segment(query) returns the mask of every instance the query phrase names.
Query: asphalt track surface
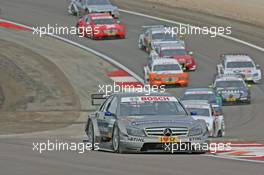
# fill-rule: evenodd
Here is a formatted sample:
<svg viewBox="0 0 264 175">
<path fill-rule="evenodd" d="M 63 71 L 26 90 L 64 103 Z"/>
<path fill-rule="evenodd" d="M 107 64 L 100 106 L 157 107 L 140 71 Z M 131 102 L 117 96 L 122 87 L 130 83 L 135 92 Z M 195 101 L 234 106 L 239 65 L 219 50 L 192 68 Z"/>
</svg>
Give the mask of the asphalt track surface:
<svg viewBox="0 0 264 175">
<path fill-rule="evenodd" d="M 174 155 L 146 154 L 142 155 L 118 155 L 110 153 L 100 152 L 90 152 L 81 155 L 70 152 L 48 152 L 42 155 L 32 151 L 32 144 L 35 138 L 20 140 L 2 139 L 0 146 L 1 153 L 0 160 L 1 174 L 87 174 L 91 175 L 98 174 L 177 174 L 236 174 L 242 175 L 255 174 L 259 175 L 263 174 L 263 168 L 261 164 L 220 159 L 201 155 L 190 155 L 186 154 Z M 140 33 L 142 25 L 149 25 L 164 24 L 162 22 L 132 15 L 121 13 L 121 18 L 127 27 L 127 39 L 123 40 L 114 40 L 94 41 L 76 36 L 63 36 L 67 38 L 103 53 L 111 57 L 141 76 L 143 71 L 143 67 L 147 62 L 147 54 L 137 48 L 137 40 Z M 211 38 L 207 36 L 192 36 L 187 39 L 187 44 L 195 53 L 198 64 L 198 71 L 190 73 L 190 83 L 189 87 L 207 87 L 212 81 L 213 76 L 216 70 L 216 65 L 219 61 L 219 55 L 223 53 L 242 52 L 248 53 L 264 68 L 263 53 L 254 49 L 232 41 L 220 38 Z M 75 26 L 78 17 L 69 16 L 66 11 L 68 5 L 68 1 L 52 0 L 14 0 L 10 1 L 0 0 L 1 18 L 10 20 L 31 26 L 45 26 L 49 25 Z M 226 139 L 237 139 L 263 142 L 263 134 L 264 120 L 263 116 L 264 90 L 263 83 L 253 86 L 252 91 L 252 105 L 248 105 L 229 107 L 224 108 L 227 127 L 227 135 Z M 184 89 L 178 88 L 172 91 L 180 96 Z M 79 130 L 83 130 L 82 126 Z"/>
</svg>

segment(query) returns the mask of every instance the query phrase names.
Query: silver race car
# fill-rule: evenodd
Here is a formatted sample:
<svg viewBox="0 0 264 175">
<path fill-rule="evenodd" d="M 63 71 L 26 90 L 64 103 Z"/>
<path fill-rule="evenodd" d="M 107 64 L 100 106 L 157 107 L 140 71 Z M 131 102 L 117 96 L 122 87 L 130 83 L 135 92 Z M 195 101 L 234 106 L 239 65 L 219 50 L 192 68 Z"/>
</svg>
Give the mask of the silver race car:
<svg viewBox="0 0 264 175">
<path fill-rule="evenodd" d="M 177 43 L 179 42 L 179 38 L 175 35 L 172 35 L 168 33 L 166 33 L 166 26 L 162 25 L 154 25 L 152 26 L 142 26 L 143 30 L 143 33 L 139 35 L 138 43 L 138 47 L 143 50 L 144 50 L 149 53 L 154 49 L 158 47 L 160 44 L 165 43 L 172 43 L 176 42 Z M 185 42 L 183 41 L 182 41 L 183 43 Z"/>
<path fill-rule="evenodd" d="M 208 132 L 206 124 L 204 120 L 194 120 L 185 109 L 175 96 L 165 93 L 150 93 L 150 95 L 137 92 L 138 93 L 119 93 L 113 94 L 107 98 L 96 112 L 89 116 L 85 131 L 88 137 L 88 141 L 94 145 L 95 143 L 99 143 L 100 150 L 110 150 L 118 153 L 131 152 L 171 152 L 168 148 L 168 144 L 177 145 L 184 143 L 189 145 L 196 144 L 208 144 Z M 100 95 L 94 94 L 92 97 L 93 101 L 100 98 Z M 184 150 L 188 152 L 195 152 L 197 150 L 191 149 L 193 150 Z M 199 150 L 197 152 L 206 152 L 206 150 L 204 151 Z"/>
<path fill-rule="evenodd" d="M 260 68 L 260 66 L 254 62 L 252 58 L 249 55 L 245 54 L 223 54 L 225 55 L 221 55 L 222 63 L 217 65 L 217 69 L 218 75 L 234 74 L 241 75 L 244 79 L 246 81 L 251 81 L 255 83 L 259 83 L 260 82 L 262 78 L 262 74 Z"/>
<path fill-rule="evenodd" d="M 221 137 L 225 136 L 225 125 L 224 116 L 222 115 L 218 115 L 216 111 L 214 109 L 211 104 L 208 103 L 208 101 L 204 101 L 203 100 L 199 101 L 184 101 L 183 103 L 186 109 L 190 112 L 194 119 L 201 119 L 206 121 L 209 132 L 209 136 L 214 137 Z"/>
<path fill-rule="evenodd" d="M 113 17 L 118 18 L 119 16 L 119 12 L 117 7 L 112 5 L 109 0 L 71 0 L 70 4 L 68 8 L 68 11 L 70 14 L 80 16 L 85 13 L 110 13 Z"/>
</svg>

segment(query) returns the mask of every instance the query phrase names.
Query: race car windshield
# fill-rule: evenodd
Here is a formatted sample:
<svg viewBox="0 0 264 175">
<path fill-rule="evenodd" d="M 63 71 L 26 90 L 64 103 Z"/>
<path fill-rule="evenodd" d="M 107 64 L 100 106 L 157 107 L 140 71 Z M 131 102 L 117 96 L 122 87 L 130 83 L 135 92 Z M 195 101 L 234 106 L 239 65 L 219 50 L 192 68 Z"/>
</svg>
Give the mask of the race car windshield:
<svg viewBox="0 0 264 175">
<path fill-rule="evenodd" d="M 216 101 L 216 98 L 214 94 L 185 94 L 183 98 L 182 97 L 183 102 L 185 100 L 203 100 L 208 101 L 212 103 Z"/>
<path fill-rule="evenodd" d="M 195 116 L 203 116 L 210 117 L 210 113 L 209 109 L 197 108 L 185 108 L 190 112 L 192 112 L 196 114 L 197 115 L 192 116 L 195 118 Z"/>
<path fill-rule="evenodd" d="M 160 39 L 164 38 L 164 33 L 156 33 L 152 34 L 152 39 L 155 40 L 162 40 Z"/>
<path fill-rule="evenodd" d="M 182 49 L 165 49 L 167 50 L 162 50 L 161 53 L 161 55 L 166 56 L 170 56 L 177 55 L 182 56 L 187 55 L 186 50 Z"/>
<path fill-rule="evenodd" d="M 236 87 L 241 88 L 245 87 L 245 85 L 243 81 L 216 81 L 215 87 L 216 86 L 217 88 L 221 88 Z"/>
<path fill-rule="evenodd" d="M 227 63 L 227 68 L 253 68 L 254 66 L 255 65 L 251 62 L 249 61 L 245 62 L 231 62 Z"/>
<path fill-rule="evenodd" d="M 165 101 L 167 102 L 155 101 L 147 101 L 143 102 L 129 102 L 121 103 L 120 106 L 120 116 L 136 116 L 163 115 L 167 115 L 165 116 L 172 115 L 184 115 L 188 114 L 186 112 L 181 105 L 177 102 Z"/>
<path fill-rule="evenodd" d="M 156 33 L 152 34 L 152 36 L 153 40 L 157 40 L 168 41 L 176 41 L 177 40 L 176 36 L 172 36 L 171 34 L 166 34 L 163 32 L 161 33 Z"/>
<path fill-rule="evenodd" d="M 100 19 L 93 19 L 94 23 L 97 24 L 115 24 L 115 23 L 114 19 L 108 18 L 104 18 Z"/>
<path fill-rule="evenodd" d="M 165 64 L 163 65 L 155 65 L 153 69 L 153 71 L 157 71 L 155 72 L 162 71 L 177 71 L 181 70 L 180 66 L 177 64 Z"/>
<path fill-rule="evenodd" d="M 87 0 L 87 5 L 109 5 L 110 4 L 109 0 Z"/>
</svg>

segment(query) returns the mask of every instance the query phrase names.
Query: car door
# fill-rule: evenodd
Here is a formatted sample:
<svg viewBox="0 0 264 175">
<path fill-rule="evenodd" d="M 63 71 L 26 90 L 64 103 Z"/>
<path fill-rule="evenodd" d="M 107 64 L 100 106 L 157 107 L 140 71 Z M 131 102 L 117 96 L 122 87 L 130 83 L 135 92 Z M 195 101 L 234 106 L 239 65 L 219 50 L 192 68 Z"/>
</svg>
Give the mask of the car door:
<svg viewBox="0 0 264 175">
<path fill-rule="evenodd" d="M 117 97 L 115 96 L 110 96 L 105 102 L 101 108 L 97 115 L 97 120 L 100 133 L 101 136 L 107 140 L 109 140 L 106 138 L 110 138 L 112 134 L 112 131 L 113 125 L 116 119 L 117 100 Z"/>
<path fill-rule="evenodd" d="M 146 46 L 148 46 L 150 34 L 150 30 L 148 30 L 145 32 L 144 39 L 144 46 L 148 47 Z"/>
<path fill-rule="evenodd" d="M 96 113 L 96 117 L 98 125 L 99 130 L 101 137 L 105 137 L 107 134 L 107 129 L 108 125 L 105 120 L 106 114 L 106 109 L 109 104 L 111 101 L 113 97 L 111 95 L 110 98 L 109 96 L 100 108 L 98 112 Z"/>
</svg>

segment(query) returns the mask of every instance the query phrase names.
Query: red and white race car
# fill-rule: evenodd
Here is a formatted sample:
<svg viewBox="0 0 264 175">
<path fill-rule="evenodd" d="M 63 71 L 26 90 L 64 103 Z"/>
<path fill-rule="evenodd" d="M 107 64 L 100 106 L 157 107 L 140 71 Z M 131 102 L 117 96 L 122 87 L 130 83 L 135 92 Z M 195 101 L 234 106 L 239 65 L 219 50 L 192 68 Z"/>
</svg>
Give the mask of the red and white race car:
<svg viewBox="0 0 264 175">
<path fill-rule="evenodd" d="M 110 14 L 102 13 L 96 13 L 92 14 L 87 14 L 80 18 L 76 25 L 77 29 L 78 29 L 78 33 L 85 37 L 89 37 L 93 39 L 102 39 L 108 37 L 112 37 L 125 38 L 126 34 L 126 30 L 125 25 L 121 24 L 119 20 L 113 18 Z"/>
<path fill-rule="evenodd" d="M 196 70 L 196 61 L 194 57 L 193 52 L 187 50 L 185 45 L 184 41 L 177 41 L 179 42 L 166 43 L 160 44 L 156 49 L 151 51 L 150 56 L 150 58 L 172 58 L 177 60 L 182 66 L 184 70 L 188 70 L 192 71 Z"/>
</svg>

